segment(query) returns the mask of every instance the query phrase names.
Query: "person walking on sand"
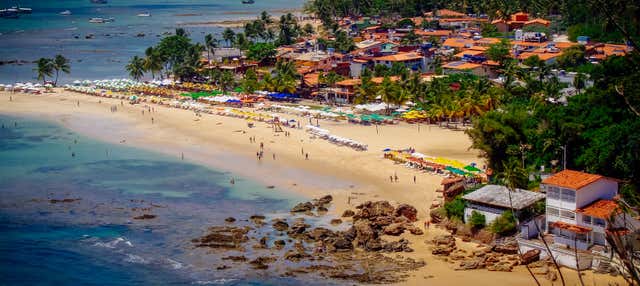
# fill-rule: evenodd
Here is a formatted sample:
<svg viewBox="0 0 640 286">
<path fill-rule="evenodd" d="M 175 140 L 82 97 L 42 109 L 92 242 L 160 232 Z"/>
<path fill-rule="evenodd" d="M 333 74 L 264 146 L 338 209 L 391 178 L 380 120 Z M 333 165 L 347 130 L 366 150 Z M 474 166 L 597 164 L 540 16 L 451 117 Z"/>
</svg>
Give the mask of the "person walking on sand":
<svg viewBox="0 0 640 286">
<path fill-rule="evenodd" d="M 416 177 L 414 174 L 413 179 L 414 185 L 416 182 Z"/>
<path fill-rule="evenodd" d="M 388 177 L 390 178 L 390 182 L 393 183 L 393 176 L 391 175 Z"/>
<path fill-rule="evenodd" d="M 277 159 L 276 158 L 276 153 L 273 153 L 273 160 Z"/>
<path fill-rule="evenodd" d="M 260 144 L 260 149 L 262 150 L 264 147 L 264 145 L 262 141 Z"/>
<path fill-rule="evenodd" d="M 152 124 L 154 124 L 154 118 L 152 116 L 151 119 Z"/>
<path fill-rule="evenodd" d="M 398 177 L 396 173 L 394 173 L 394 176 L 395 182 L 398 182 Z"/>
<path fill-rule="evenodd" d="M 305 155 L 305 160 L 308 160 L 309 159 L 309 155 L 307 152 Z"/>
</svg>

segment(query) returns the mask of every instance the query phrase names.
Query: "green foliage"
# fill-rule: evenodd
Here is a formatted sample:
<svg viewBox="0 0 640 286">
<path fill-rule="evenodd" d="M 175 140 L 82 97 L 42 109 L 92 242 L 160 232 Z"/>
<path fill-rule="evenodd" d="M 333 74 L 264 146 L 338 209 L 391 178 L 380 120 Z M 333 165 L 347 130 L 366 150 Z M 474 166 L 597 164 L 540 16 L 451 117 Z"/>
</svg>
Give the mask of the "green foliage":
<svg viewBox="0 0 640 286">
<path fill-rule="evenodd" d="M 496 37 L 500 35 L 500 33 L 495 25 L 494 25 L 490 23 L 483 23 L 481 27 L 481 33 L 483 37 Z"/>
<path fill-rule="evenodd" d="M 249 48 L 247 52 L 247 58 L 258 61 L 262 61 L 268 58 L 272 58 L 276 56 L 276 48 L 274 44 L 270 43 L 253 43 Z"/>
<path fill-rule="evenodd" d="M 512 60 L 510 55 L 511 43 L 506 39 L 502 39 L 500 42 L 490 45 L 489 49 L 487 49 L 486 54 L 489 59 L 499 62 L 502 67 L 506 66 L 506 62 Z"/>
<path fill-rule="evenodd" d="M 579 46 L 575 46 L 565 49 L 561 55 L 557 59 L 557 63 L 559 67 L 566 68 L 577 67 L 586 63 L 585 52 L 585 47 L 581 45 Z"/>
<path fill-rule="evenodd" d="M 403 19 L 397 22 L 395 26 L 397 28 L 401 28 L 416 27 L 415 23 L 410 19 L 406 18 L 408 19 Z"/>
<path fill-rule="evenodd" d="M 126 69 L 131 77 L 135 80 L 140 80 L 144 74 L 144 59 L 141 58 L 137 56 L 134 56 L 126 66 Z"/>
<path fill-rule="evenodd" d="M 516 230 L 516 223 L 513 215 L 511 211 L 507 210 L 508 211 L 503 212 L 500 216 L 493 221 L 490 226 L 491 231 L 497 234 L 502 235 L 509 235 L 513 234 Z"/>
<path fill-rule="evenodd" d="M 332 48 L 336 49 L 337 51 L 346 53 L 352 51 L 356 48 L 352 38 L 344 31 L 338 30 L 335 34 L 335 40 L 323 40 L 323 44 L 325 47 Z"/>
<path fill-rule="evenodd" d="M 47 76 L 52 76 L 54 71 L 54 67 L 53 60 L 46 58 L 41 58 L 37 60 L 36 64 L 36 68 L 33 70 L 37 72 L 37 79 L 45 81 Z"/>
<path fill-rule="evenodd" d="M 235 39 L 236 34 L 231 28 L 227 28 L 223 31 L 222 36 L 224 40 L 227 44 L 227 47 L 230 47 L 233 43 Z"/>
<path fill-rule="evenodd" d="M 300 26 L 298 24 L 296 18 L 290 13 L 285 14 L 287 15 L 282 15 L 278 23 L 279 28 L 278 41 L 278 45 L 288 45 L 293 44 L 300 34 L 301 30 Z"/>
<path fill-rule="evenodd" d="M 474 210 L 471 215 L 469 221 L 470 226 L 475 229 L 480 229 L 485 227 L 486 225 L 486 216 Z"/>
<path fill-rule="evenodd" d="M 250 94 L 257 90 L 259 87 L 258 78 L 256 72 L 252 69 L 248 69 L 250 70 L 247 70 L 241 82 L 241 86 L 244 92 Z"/>
<path fill-rule="evenodd" d="M 456 218 L 462 221 L 464 217 L 465 202 L 461 195 L 444 204 L 444 208 L 447 218 L 451 219 L 452 218 Z"/>
</svg>

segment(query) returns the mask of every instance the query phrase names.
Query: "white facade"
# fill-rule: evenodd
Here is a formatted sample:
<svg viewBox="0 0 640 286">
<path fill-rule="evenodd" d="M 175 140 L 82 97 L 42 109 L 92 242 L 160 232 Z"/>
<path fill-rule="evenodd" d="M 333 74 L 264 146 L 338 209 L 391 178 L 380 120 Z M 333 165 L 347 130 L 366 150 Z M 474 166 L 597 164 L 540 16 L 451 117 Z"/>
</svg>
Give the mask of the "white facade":
<svg viewBox="0 0 640 286">
<path fill-rule="evenodd" d="M 607 222 L 603 219 L 582 214 L 575 211 L 599 200 L 611 200 L 617 193 L 617 182 L 606 178 L 602 178 L 576 190 L 550 184 L 541 184 L 541 189 L 546 190 L 547 195 L 546 202 L 546 208 L 547 230 L 555 235 L 554 238 L 555 243 L 565 245 L 573 248 L 575 243 L 579 249 L 588 249 L 592 244 L 606 245 L 605 232 Z M 592 229 L 587 233 L 575 233 L 565 229 L 552 227 L 553 222 L 561 222 L 577 226 Z"/>
</svg>

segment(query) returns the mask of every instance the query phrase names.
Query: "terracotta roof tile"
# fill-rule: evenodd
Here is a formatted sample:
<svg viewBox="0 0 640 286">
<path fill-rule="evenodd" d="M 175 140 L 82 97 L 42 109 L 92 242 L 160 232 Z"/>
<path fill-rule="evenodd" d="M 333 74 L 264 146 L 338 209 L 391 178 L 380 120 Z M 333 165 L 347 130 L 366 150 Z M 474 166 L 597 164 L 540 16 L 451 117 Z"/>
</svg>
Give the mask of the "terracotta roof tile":
<svg viewBox="0 0 640 286">
<path fill-rule="evenodd" d="M 564 229 L 575 233 L 580 233 L 584 234 L 585 233 L 589 233 L 592 229 L 592 228 L 580 226 L 562 222 L 561 221 L 557 221 L 550 224 L 552 227 Z"/>
<path fill-rule="evenodd" d="M 397 54 L 385 56 L 377 57 L 373 60 L 382 61 L 399 62 L 406 61 L 417 60 L 422 58 L 423 57 L 415 53 L 397 53 Z"/>
<path fill-rule="evenodd" d="M 604 177 L 600 175 L 592 174 L 571 170 L 564 170 L 542 181 L 542 183 L 552 185 L 569 188 L 577 190 L 594 182 Z"/>
<path fill-rule="evenodd" d="M 613 214 L 617 214 L 621 211 L 617 203 L 611 200 L 598 200 L 587 206 L 583 208 L 577 210 L 577 212 L 594 217 L 605 219 L 610 218 Z"/>
</svg>

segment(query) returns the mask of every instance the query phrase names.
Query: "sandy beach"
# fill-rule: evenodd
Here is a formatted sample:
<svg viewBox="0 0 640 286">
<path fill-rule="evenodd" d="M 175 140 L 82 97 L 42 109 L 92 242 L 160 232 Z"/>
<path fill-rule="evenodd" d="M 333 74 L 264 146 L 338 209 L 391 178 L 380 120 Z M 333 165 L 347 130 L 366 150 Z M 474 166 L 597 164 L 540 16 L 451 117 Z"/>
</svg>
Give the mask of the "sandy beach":
<svg viewBox="0 0 640 286">
<path fill-rule="evenodd" d="M 134 105 L 115 99 L 93 97 L 56 89 L 55 93 L 36 95 L 0 92 L 0 113 L 51 120 L 80 133 L 106 141 L 154 150 L 178 158 L 230 172 L 230 179 L 234 176 L 247 177 L 278 189 L 303 195 L 310 198 L 330 194 L 335 197 L 331 214 L 338 215 L 366 200 L 388 200 L 394 203 L 409 203 L 419 210 L 420 222 L 428 215 L 429 206 L 434 199 L 442 177 L 409 169 L 382 158 L 384 148 L 398 149 L 411 147 L 424 154 L 454 159 L 467 163 L 476 162 L 480 167 L 484 164 L 475 150 L 469 148 L 471 144 L 469 137 L 463 132 L 440 128 L 435 125 L 413 125 L 404 123 L 388 126 L 365 126 L 321 120 L 319 126 L 335 134 L 368 144 L 368 151 L 357 151 L 318 139 L 313 139 L 302 129 L 287 128 L 291 136 L 273 132 L 270 124 L 257 122 L 254 128 L 248 128 L 246 120 L 206 114 L 197 117 L 194 112 L 145 103 Z M 415 251 L 406 256 L 427 261 L 427 266 L 413 273 L 403 285 L 529 285 L 535 284 L 522 266 L 510 273 L 481 270 L 455 272 L 452 264 L 432 256 L 425 241 L 446 231 L 432 228 L 423 236 L 402 235 L 410 240 Z M 615 283 L 625 284 L 621 278 L 594 274 L 588 271 L 583 278 L 588 285 Z M 578 284 L 576 271 L 562 269 L 569 286 Z M 477 244 L 458 241 L 462 248 L 475 249 Z M 255 154 L 264 143 L 264 158 L 258 161 Z M 309 120 L 288 115 L 282 116 L 302 121 L 303 127 Z M 389 182 L 389 175 L 398 175 L 399 182 Z M 540 281 L 545 285 L 553 284 L 540 276 Z M 118 106 L 118 112 L 109 111 L 112 106 Z M 257 142 L 249 142 L 253 135 Z M 307 152 L 310 159 L 304 159 Z M 150 107 L 154 112 L 148 113 Z"/>
</svg>

